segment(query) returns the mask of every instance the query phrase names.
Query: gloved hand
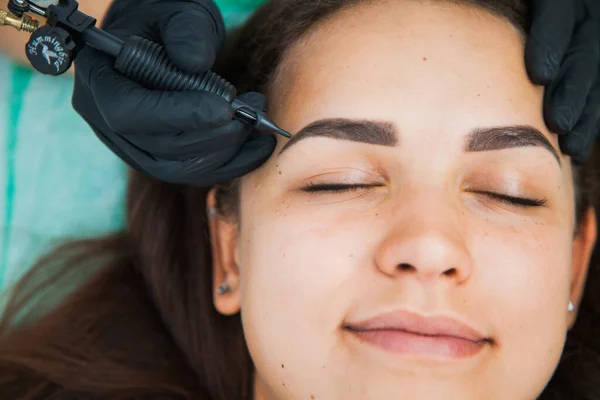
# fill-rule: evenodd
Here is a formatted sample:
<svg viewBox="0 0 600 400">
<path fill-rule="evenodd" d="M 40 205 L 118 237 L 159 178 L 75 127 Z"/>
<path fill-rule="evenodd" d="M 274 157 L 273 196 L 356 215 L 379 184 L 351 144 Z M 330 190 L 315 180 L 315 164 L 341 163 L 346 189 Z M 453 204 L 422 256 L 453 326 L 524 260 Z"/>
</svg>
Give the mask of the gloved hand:
<svg viewBox="0 0 600 400">
<path fill-rule="evenodd" d="M 600 0 L 532 0 L 534 19 L 526 50 L 526 65 L 532 81 L 541 85 L 547 85 L 544 108 L 544 116 L 549 129 L 560 135 L 559 140 L 561 150 L 566 154 L 570 155 L 576 164 L 580 164 L 588 158 L 598 137 L 600 129 Z"/>
<path fill-rule="evenodd" d="M 76 58 L 75 84 L 73 96 L 73 107 L 83 117 L 103 143 L 133 168 L 166 182 L 203 186 L 207 186 L 241 176 L 260 166 L 272 154 L 277 140 L 271 135 L 253 133 L 250 126 L 233 119 L 233 108 L 218 95 L 204 92 L 165 92 L 148 90 L 113 70 L 114 59 L 86 46 Z M 180 68 L 189 72 L 203 72 L 211 68 L 225 36 L 225 26 L 217 6 L 210 0 L 115 0 L 105 17 L 103 29 L 123 39 L 136 35 L 163 44 L 171 60 Z M 265 97 L 257 92 L 241 95 L 241 100 L 258 109 L 264 110 L 266 106 Z"/>
</svg>

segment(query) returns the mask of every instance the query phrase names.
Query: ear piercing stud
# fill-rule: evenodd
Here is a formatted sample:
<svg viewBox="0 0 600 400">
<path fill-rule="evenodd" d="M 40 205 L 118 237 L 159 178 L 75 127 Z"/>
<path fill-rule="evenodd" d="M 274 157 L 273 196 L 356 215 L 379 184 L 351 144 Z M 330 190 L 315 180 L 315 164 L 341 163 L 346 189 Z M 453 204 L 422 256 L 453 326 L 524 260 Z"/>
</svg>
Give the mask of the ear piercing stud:
<svg viewBox="0 0 600 400">
<path fill-rule="evenodd" d="M 217 288 L 217 294 L 222 295 L 223 295 L 229 292 L 231 289 L 230 285 L 226 283 L 222 284 Z"/>
</svg>

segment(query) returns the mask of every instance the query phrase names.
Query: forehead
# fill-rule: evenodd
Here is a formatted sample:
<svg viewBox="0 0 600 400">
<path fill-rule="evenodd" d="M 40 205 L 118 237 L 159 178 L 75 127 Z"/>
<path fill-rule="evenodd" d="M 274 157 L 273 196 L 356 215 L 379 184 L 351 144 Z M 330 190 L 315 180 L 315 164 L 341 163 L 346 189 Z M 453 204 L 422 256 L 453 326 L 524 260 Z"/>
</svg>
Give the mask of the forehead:
<svg viewBox="0 0 600 400">
<path fill-rule="evenodd" d="M 509 22 L 477 8 L 453 5 L 443 2 L 421 2 L 406 0 L 363 5 L 341 12 L 315 28 L 287 53 L 272 95 L 271 112 L 274 118 L 293 133 L 314 120 L 336 117 L 384 119 L 396 122 L 401 130 L 450 130 L 454 127 L 464 133 L 471 127 L 498 124 L 532 124 L 544 127 L 542 112 L 543 89 L 530 83 L 523 61 L 523 37 Z"/>
</svg>

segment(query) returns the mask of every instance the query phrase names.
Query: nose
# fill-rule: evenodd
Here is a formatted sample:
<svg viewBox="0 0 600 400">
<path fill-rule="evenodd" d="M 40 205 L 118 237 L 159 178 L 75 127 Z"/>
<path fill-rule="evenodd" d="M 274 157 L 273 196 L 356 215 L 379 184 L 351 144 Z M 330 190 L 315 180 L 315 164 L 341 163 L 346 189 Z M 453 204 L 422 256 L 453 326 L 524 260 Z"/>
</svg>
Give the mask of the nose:
<svg viewBox="0 0 600 400">
<path fill-rule="evenodd" d="M 446 206 L 441 206 L 437 200 L 436 204 L 422 202 L 411 210 L 394 210 L 394 215 L 399 217 L 390 219 L 389 230 L 379 245 L 376 251 L 376 260 L 377 267 L 381 272 L 390 277 L 411 276 L 426 284 L 441 280 L 453 282 L 457 285 L 468 280 L 472 274 L 473 267 L 466 236 L 460 220 L 461 212 Z"/>
</svg>

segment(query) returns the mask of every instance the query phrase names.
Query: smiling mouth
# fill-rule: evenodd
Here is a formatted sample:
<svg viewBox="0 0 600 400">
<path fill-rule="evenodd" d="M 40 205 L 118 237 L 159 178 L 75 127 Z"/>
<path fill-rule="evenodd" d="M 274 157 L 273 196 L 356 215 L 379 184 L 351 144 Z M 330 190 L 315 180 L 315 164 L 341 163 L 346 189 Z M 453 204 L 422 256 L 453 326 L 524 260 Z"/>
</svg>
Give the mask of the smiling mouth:
<svg viewBox="0 0 600 400">
<path fill-rule="evenodd" d="M 433 317 L 422 316 L 408 311 L 400 311 L 387 314 L 383 314 L 364 321 L 344 325 L 344 330 L 356 338 L 362 343 L 366 343 L 387 352 L 433 359 L 463 359 L 473 357 L 479 353 L 488 345 L 493 343 L 491 339 L 486 337 L 473 327 L 451 318 L 443 316 Z"/>
<path fill-rule="evenodd" d="M 411 332 L 403 330 L 387 329 L 361 330 L 355 330 L 351 328 L 345 329 L 355 336 L 362 342 L 368 343 L 388 352 L 429 358 L 444 359 L 460 359 L 474 356 L 480 352 L 489 342 L 486 338 L 478 341 L 474 341 L 464 338 L 451 336 L 423 334 Z"/>
</svg>

